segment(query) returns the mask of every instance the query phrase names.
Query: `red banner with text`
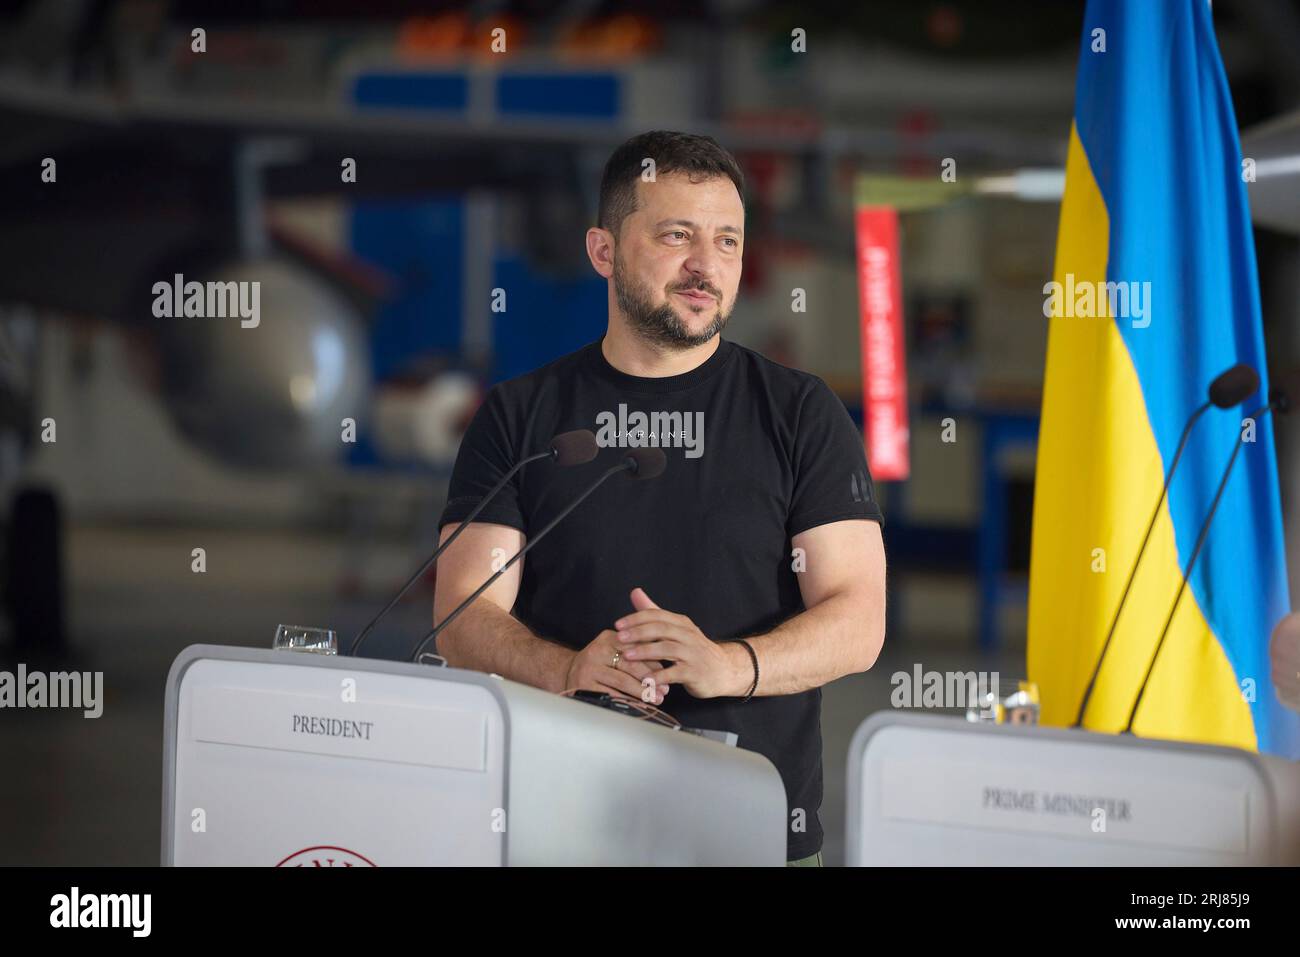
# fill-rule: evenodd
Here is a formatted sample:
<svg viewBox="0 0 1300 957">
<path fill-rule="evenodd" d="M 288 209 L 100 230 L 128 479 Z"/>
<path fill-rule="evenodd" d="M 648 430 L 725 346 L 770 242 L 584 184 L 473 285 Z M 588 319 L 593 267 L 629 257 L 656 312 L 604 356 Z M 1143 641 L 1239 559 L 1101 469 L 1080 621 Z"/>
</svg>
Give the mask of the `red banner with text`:
<svg viewBox="0 0 1300 957">
<path fill-rule="evenodd" d="M 860 313 L 860 332 L 863 384 L 863 415 L 868 463 L 875 481 L 905 480 L 909 473 L 909 434 L 897 210 L 891 207 L 863 206 L 856 210 L 856 235 Z"/>
</svg>

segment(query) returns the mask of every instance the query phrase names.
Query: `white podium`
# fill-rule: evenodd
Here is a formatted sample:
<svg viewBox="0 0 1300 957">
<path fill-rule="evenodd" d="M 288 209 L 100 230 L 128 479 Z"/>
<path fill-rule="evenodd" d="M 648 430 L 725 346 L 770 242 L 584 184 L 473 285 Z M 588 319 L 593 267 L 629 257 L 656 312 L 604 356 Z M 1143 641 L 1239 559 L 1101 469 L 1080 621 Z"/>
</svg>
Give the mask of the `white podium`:
<svg viewBox="0 0 1300 957">
<path fill-rule="evenodd" d="M 423 665 L 288 651 L 197 645 L 184 650 L 172 665 L 166 689 L 162 829 L 163 865 L 393 866 L 404 865 L 784 865 L 787 797 L 773 764 L 756 754 L 481 673 Z"/>
<path fill-rule="evenodd" d="M 1300 764 L 1242 750 L 1036 726 L 987 724 L 912 712 L 879 712 L 860 725 L 851 743 L 848 765 L 846 862 L 850 865 L 1031 865 L 1295 865 L 1300 863 Z"/>
</svg>

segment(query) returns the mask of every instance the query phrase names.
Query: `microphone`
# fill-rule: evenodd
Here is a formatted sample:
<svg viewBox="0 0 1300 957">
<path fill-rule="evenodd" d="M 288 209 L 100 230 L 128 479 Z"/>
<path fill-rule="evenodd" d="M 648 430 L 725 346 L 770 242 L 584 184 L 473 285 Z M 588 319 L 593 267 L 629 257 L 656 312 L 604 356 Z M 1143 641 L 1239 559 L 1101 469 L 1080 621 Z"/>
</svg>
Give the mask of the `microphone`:
<svg viewBox="0 0 1300 957">
<path fill-rule="evenodd" d="M 1113 615 L 1106 637 L 1083 696 L 1073 727 L 1081 727 L 1103 663 L 1108 651 L 1140 563 L 1194 424 L 1211 405 L 1224 409 L 1232 408 L 1242 402 L 1259 388 L 1259 375 L 1250 365 L 1242 363 L 1229 368 L 1214 379 L 1208 389 L 1209 399 L 1195 409 L 1185 424 L 1175 455 L 1165 476 L 1162 488 L 1141 544 L 1132 564 L 1121 598 Z"/>
<path fill-rule="evenodd" d="M 348 654 L 355 657 L 363 642 L 380 620 L 390 612 L 413 585 L 420 579 L 442 554 L 516 473 L 526 465 L 549 457 L 558 465 L 563 467 L 584 464 L 593 460 L 597 454 L 598 448 L 594 433 L 589 430 L 575 430 L 555 435 L 546 450 L 525 458 L 512 467 L 482 499 L 446 540 L 440 544 L 425 562 L 406 582 L 392 599 L 357 635 Z"/>
<path fill-rule="evenodd" d="M 621 472 L 629 472 L 633 478 L 642 480 L 655 478 L 664 472 L 667 462 L 666 456 L 660 447 L 644 447 L 629 450 L 621 463 L 611 467 L 603 473 L 520 549 L 512 558 L 458 605 L 446 618 L 423 637 L 409 659 L 417 662 L 425 647 L 446 627 L 535 545 L 539 542 L 565 517 L 610 477 Z"/>
<path fill-rule="evenodd" d="M 1199 530 L 1197 540 L 1182 577 L 1179 589 L 1173 602 L 1124 729 L 1122 733 L 1132 733 L 1132 726 L 1153 672 L 1155 665 L 1199 554 L 1240 450 L 1244 444 L 1239 434 L 1231 455 L 1225 467 L 1210 508 Z M 1283 385 L 1270 389 L 1268 405 L 1261 407 L 1248 417 L 1253 420 L 1273 410 L 1283 415 L 1291 410 L 1294 396 L 1300 395 L 1300 371 L 1290 373 L 1283 381 Z"/>
<path fill-rule="evenodd" d="M 1221 409 L 1229 409 L 1241 403 L 1259 388 L 1259 375 L 1249 364 L 1242 363 L 1233 366 L 1218 376 L 1210 385 L 1208 391 L 1210 403 Z"/>
</svg>

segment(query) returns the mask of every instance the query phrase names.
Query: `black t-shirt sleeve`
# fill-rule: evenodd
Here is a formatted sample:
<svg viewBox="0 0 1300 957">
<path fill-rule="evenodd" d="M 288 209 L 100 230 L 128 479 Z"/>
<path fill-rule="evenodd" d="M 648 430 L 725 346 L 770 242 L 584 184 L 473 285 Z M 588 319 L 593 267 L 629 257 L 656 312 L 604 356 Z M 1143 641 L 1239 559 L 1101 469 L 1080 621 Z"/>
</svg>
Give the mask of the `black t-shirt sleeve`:
<svg viewBox="0 0 1300 957">
<path fill-rule="evenodd" d="M 882 514 L 875 500 L 874 489 L 867 464 L 863 438 L 840 399 L 818 378 L 804 391 L 798 416 L 793 458 L 794 487 L 787 522 L 787 533 L 791 537 L 816 526 L 848 519 L 865 519 L 883 522 Z"/>
<path fill-rule="evenodd" d="M 439 521 L 439 529 L 449 523 L 463 521 L 481 500 L 516 463 L 509 416 L 501 389 L 494 386 L 484 398 L 461 441 L 448 489 L 448 499 Z M 517 474 L 496 495 L 475 518 L 475 522 L 506 525 L 526 532 L 526 524 L 519 505 L 519 487 Z"/>
</svg>

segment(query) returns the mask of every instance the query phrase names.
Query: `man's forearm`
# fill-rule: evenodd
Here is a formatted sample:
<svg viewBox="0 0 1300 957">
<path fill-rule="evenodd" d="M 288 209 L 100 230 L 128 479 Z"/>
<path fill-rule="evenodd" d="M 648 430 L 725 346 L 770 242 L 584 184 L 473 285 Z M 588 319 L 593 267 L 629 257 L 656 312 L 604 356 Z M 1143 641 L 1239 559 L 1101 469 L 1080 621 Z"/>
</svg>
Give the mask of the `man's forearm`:
<svg viewBox="0 0 1300 957">
<path fill-rule="evenodd" d="M 439 653 L 454 667 L 491 673 L 552 692 L 563 692 L 565 677 L 575 652 L 538 636 L 498 605 L 480 597 L 440 634 L 438 641 Z"/>
<path fill-rule="evenodd" d="M 833 596 L 793 617 L 766 634 L 746 637 L 759 659 L 760 675 L 755 697 L 792 694 L 821 686 L 846 675 L 868 670 L 874 663 L 883 643 L 884 607 L 869 607 L 858 597 L 846 593 Z M 753 680 L 753 663 L 744 648 L 733 642 L 727 644 L 735 676 L 733 696 L 745 696 Z"/>
</svg>

